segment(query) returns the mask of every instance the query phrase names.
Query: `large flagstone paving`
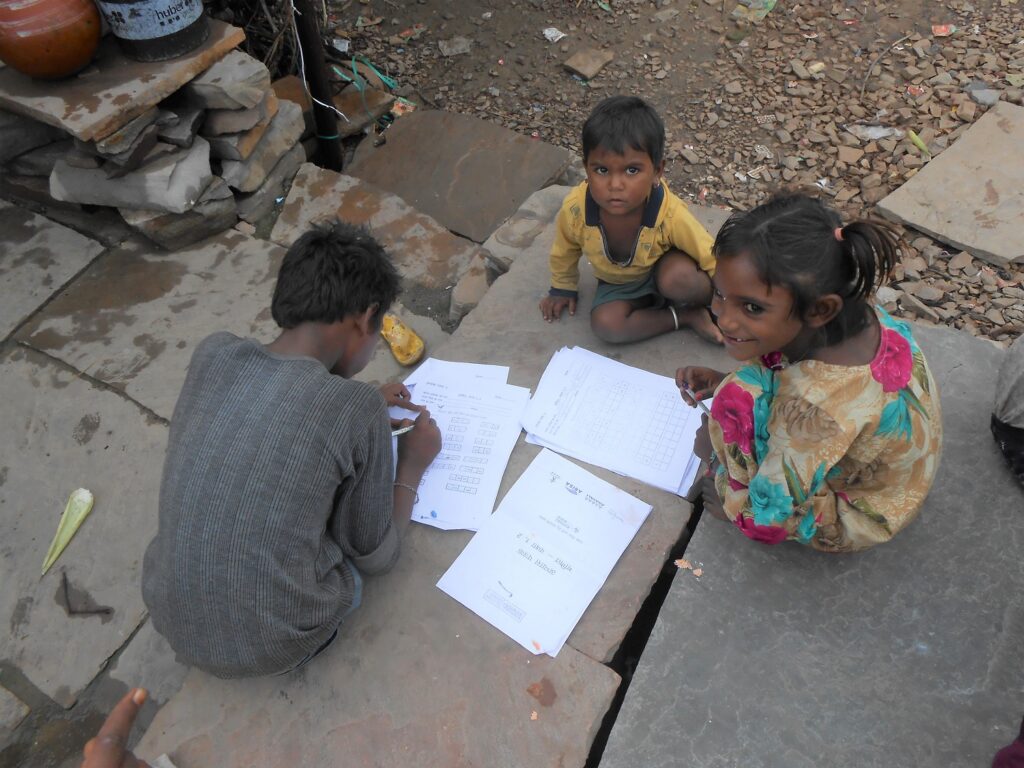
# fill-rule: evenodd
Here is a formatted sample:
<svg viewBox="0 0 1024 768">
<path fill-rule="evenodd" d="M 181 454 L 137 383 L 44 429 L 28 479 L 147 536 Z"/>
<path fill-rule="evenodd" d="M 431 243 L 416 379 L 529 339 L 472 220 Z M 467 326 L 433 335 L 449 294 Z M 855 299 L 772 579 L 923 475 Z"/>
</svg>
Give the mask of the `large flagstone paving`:
<svg viewBox="0 0 1024 768">
<path fill-rule="evenodd" d="M 69 706 L 141 622 L 145 614 L 139 587 L 142 553 L 156 529 L 157 494 L 167 428 L 113 392 L 95 387 L 67 368 L 31 350 L 12 346 L 0 358 L 0 423 L 5 424 L 5 437 L 0 448 L 0 567 L 0 620 L 7 629 L 0 641 L 0 660 L 20 670 L 37 689 L 64 706 Z M 89 488 L 96 498 L 93 511 L 51 570 L 41 578 L 40 569 L 70 492 L 79 487 Z M 69 615 L 62 580 L 66 575 L 72 609 Z M 104 615 L 73 612 L 104 607 L 112 610 Z"/>
<path fill-rule="evenodd" d="M 347 172 L 396 195 L 451 230 L 476 242 L 484 242 L 536 190 L 560 176 L 570 164 L 573 155 L 566 149 L 533 139 L 469 115 L 433 110 L 421 110 L 406 116 L 388 129 L 386 144 L 369 151 L 370 142 L 364 143 Z"/>
<path fill-rule="evenodd" d="M 334 646 L 297 675 L 258 681 L 220 681 L 195 670 L 155 719 L 138 750 L 148 757 L 167 751 L 180 768 L 219 765 L 227 766 L 334 763 L 398 766 L 505 765 L 582 766 L 619 681 L 605 663 L 619 646 L 691 513 L 690 505 L 677 497 L 594 467 L 594 473 L 653 504 L 654 510 L 556 659 L 531 655 L 436 588 L 436 582 L 471 538 L 467 532 L 444 532 L 413 524 L 398 565 L 390 574 L 365 580 L 364 605 L 345 623 Z M 579 316 L 552 325 L 543 322 L 536 304 L 548 281 L 545 250 L 529 249 L 495 285 L 435 356 L 446 359 L 511 365 L 510 383 L 534 387 L 553 352 L 561 346 L 579 344 L 635 365 L 669 375 L 683 362 L 723 365 L 725 354 L 684 331 L 640 344 L 616 347 L 598 342 L 590 332 L 585 313 L 593 296 L 594 278 L 585 271 Z M 504 477 L 499 499 L 539 450 L 520 439 Z"/>
<path fill-rule="evenodd" d="M 285 249 L 231 230 L 175 254 L 167 253 L 144 241 L 135 239 L 107 253 L 18 333 L 18 340 L 51 355 L 123 392 L 164 418 L 170 418 L 195 347 L 207 335 L 222 330 L 268 342 L 280 332 L 269 314 L 275 278 Z M 382 342 L 359 379 L 382 383 L 405 375 Z M 398 304 L 392 310 L 407 320 L 425 340 L 429 352 L 444 342 L 449 336 L 430 319 L 413 315 Z"/>
<path fill-rule="evenodd" d="M 3 252 L 0 258 L 0 341 L 7 336 L 48 298 L 94 259 L 103 249 L 102 245 L 44 217 L 21 208 L 4 203 L 0 208 L 0 231 L 3 237 Z"/>
<path fill-rule="evenodd" d="M 347 222 L 366 226 L 388 251 L 404 281 L 432 291 L 435 299 L 454 284 L 467 268 L 477 248 L 473 243 L 450 233 L 433 219 L 412 207 L 400 198 L 352 176 L 339 174 L 307 163 L 301 167 L 293 182 L 290 192 L 271 234 L 271 239 L 284 246 L 290 245 L 313 224 L 340 219 Z M 406 304 L 418 314 L 427 314 L 424 309 L 411 302 Z"/>
<path fill-rule="evenodd" d="M 273 338 L 274 324 L 268 312 L 274 281 L 284 249 L 230 229 L 215 238 L 181 251 L 169 254 L 144 241 L 133 240 L 107 253 L 18 333 L 17 338 L 122 391 L 166 419 L 171 416 L 195 344 L 219 329 L 267 340 Z"/>
<path fill-rule="evenodd" d="M 623 704 L 600 765 L 604 768 L 745 766 L 751 768 L 942 766 L 949 768 L 988 766 L 996 750 L 1016 736 L 1024 687 L 1024 559 L 1024 495 L 1001 457 L 988 430 L 995 378 L 1003 352 L 986 341 L 944 329 L 917 326 L 915 332 L 941 391 L 945 436 L 944 455 L 936 483 L 918 519 L 890 542 L 858 555 L 826 555 L 792 544 L 765 546 L 746 539 L 715 518 L 701 519 L 685 556 L 704 571 L 699 580 L 688 570 L 677 574 Z"/>
</svg>

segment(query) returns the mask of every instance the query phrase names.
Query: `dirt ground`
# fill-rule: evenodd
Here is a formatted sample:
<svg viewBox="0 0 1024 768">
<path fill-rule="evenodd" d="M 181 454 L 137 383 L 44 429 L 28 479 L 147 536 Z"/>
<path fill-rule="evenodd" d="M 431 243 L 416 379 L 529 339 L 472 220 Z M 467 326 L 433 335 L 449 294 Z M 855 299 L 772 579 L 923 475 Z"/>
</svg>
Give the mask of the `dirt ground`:
<svg viewBox="0 0 1024 768">
<path fill-rule="evenodd" d="M 350 46 L 341 62 L 358 53 L 397 81 L 396 92 L 420 106 L 476 115 L 527 135 L 578 151 L 580 126 L 591 108 L 604 97 L 622 92 L 646 97 L 661 113 L 667 129 L 666 177 L 677 195 L 706 204 L 747 209 L 782 187 L 815 187 L 849 218 L 873 214 L 875 205 L 953 143 L 994 103 L 981 96 L 1021 104 L 1024 99 L 1024 8 L 1019 0 L 880 1 L 781 0 L 759 22 L 736 17 L 749 0 L 643 0 L 510 0 L 502 5 L 476 0 L 336 0 L 327 9 L 335 43 Z M 1024 270 L 989 266 L 906 229 L 903 259 L 889 292 L 879 298 L 890 312 L 956 328 L 1006 344 L 1024 331 Z M 611 61 L 588 81 L 570 73 L 563 62 L 585 48 L 612 55 Z M 543 36 L 547 27 L 566 35 L 554 43 Z M 911 143 L 911 130 L 925 146 Z"/>
<path fill-rule="evenodd" d="M 750 53 L 786 39 L 799 27 L 803 43 L 811 33 L 816 48 L 865 71 L 872 56 L 906 33 L 926 33 L 932 23 L 947 23 L 953 15 L 944 4 L 912 0 L 873 3 L 781 2 L 759 25 L 733 19 L 733 0 L 691 1 L 610 0 L 608 12 L 596 0 L 511 0 L 506 4 L 467 0 L 455 3 L 442 0 L 351 0 L 327 6 L 338 37 L 351 40 L 352 52 L 362 52 L 382 70 L 394 75 L 410 98 L 429 107 L 474 114 L 514 130 L 578 151 L 580 126 L 591 108 L 603 98 L 618 93 L 637 94 L 650 101 L 664 118 L 670 149 L 666 173 L 677 192 L 699 194 L 703 179 L 679 154 L 689 144 L 712 154 L 736 135 L 742 144 L 761 141 L 763 129 L 756 119 L 732 121 L 730 132 L 705 129 L 708 106 L 720 106 L 723 83 L 738 77 L 786 78 L 786 72 L 752 72 L 736 55 L 751 59 Z M 573 76 L 562 63 L 584 47 L 611 52 L 615 58 L 590 82 Z M 459 37 L 470 40 L 469 53 L 445 57 L 438 43 Z M 551 26 L 567 34 L 559 43 L 549 43 L 542 33 Z M 396 45 L 401 32 L 424 27 L 415 39 Z M 762 100 L 765 112 L 783 105 Z M 710 202 L 727 202 L 711 191 Z M 380 21 L 372 26 L 356 26 L 361 23 Z"/>
</svg>

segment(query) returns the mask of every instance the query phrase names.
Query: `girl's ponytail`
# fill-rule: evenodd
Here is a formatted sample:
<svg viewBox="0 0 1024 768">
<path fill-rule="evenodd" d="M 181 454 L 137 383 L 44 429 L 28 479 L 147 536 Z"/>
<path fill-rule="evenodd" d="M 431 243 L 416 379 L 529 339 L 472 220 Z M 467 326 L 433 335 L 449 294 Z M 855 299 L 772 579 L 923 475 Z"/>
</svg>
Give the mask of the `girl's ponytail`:
<svg viewBox="0 0 1024 768">
<path fill-rule="evenodd" d="M 898 239 L 890 227 L 882 223 L 863 220 L 857 220 L 835 229 L 836 238 L 844 258 L 849 260 L 852 276 L 844 298 L 855 301 L 867 301 L 876 289 L 887 282 L 899 258 Z"/>
</svg>

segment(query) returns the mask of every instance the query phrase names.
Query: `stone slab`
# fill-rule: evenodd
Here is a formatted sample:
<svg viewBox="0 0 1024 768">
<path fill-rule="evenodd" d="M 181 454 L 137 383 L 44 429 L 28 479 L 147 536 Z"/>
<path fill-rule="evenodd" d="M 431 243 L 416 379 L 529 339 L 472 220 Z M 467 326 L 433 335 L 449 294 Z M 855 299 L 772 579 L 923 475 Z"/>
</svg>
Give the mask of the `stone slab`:
<svg viewBox="0 0 1024 768">
<path fill-rule="evenodd" d="M 587 80 L 594 78 L 604 67 L 614 59 L 614 53 L 610 51 L 587 48 L 577 52 L 564 62 L 563 67 Z"/>
<path fill-rule="evenodd" d="M 684 331 L 629 345 L 611 345 L 597 339 L 589 329 L 588 315 L 596 284 L 588 263 L 581 263 L 580 302 L 577 316 L 548 324 L 541 317 L 538 305 L 549 283 L 548 261 L 549 241 L 545 247 L 526 248 L 507 273 L 497 279 L 478 305 L 463 321 L 450 340 L 435 356 L 449 360 L 510 365 L 509 383 L 535 388 L 553 353 L 563 346 L 578 345 L 633 366 L 671 377 L 679 365 L 706 365 L 722 369 L 730 361 L 723 350 L 698 339 L 692 332 Z M 691 514 L 690 504 L 673 495 L 589 464 L 584 467 L 616 486 L 652 504 L 654 510 L 567 641 L 569 645 L 595 659 L 608 662 L 619 645 Z M 522 435 L 512 455 L 499 492 L 499 500 L 532 460 L 540 448 L 526 444 Z"/>
<path fill-rule="evenodd" d="M 180 214 L 134 209 L 120 209 L 120 213 L 127 224 L 163 248 L 171 251 L 178 250 L 206 239 L 233 226 L 238 220 L 235 198 L 222 178 L 215 176 L 207 188 L 201 195 L 192 209 Z"/>
<path fill-rule="evenodd" d="M 297 143 L 277 162 L 258 189 L 250 193 L 237 195 L 237 212 L 239 218 L 254 224 L 272 211 L 277 201 L 281 197 L 302 164 L 306 162 L 305 149 L 301 143 Z"/>
<path fill-rule="evenodd" d="M 61 130 L 21 115 L 0 110 L 0 165 L 32 149 L 60 140 L 67 138 L 66 134 Z M 0 80 L 4 72 L 0 68 Z"/>
<path fill-rule="evenodd" d="M 139 587 L 142 550 L 156 532 L 156 503 L 167 428 L 132 403 L 90 383 L 68 368 L 31 350 L 13 346 L 3 357 L 0 366 L 0 418 L 6 438 L 0 449 L 0 518 L 4 534 L 0 541 L 0 620 L 7 629 L 0 639 L 0 661 L 18 669 L 38 689 L 62 706 L 69 707 L 108 660 L 125 642 L 146 615 Z M 95 496 L 95 507 L 50 572 L 40 578 L 40 569 L 69 493 L 79 486 L 89 488 Z M 73 611 L 109 607 L 113 611 L 105 615 L 71 614 L 67 611 L 61 576 L 66 574 Z"/>
<path fill-rule="evenodd" d="M 98 241 L 106 246 L 118 244 L 130 236 L 131 231 L 116 210 L 104 207 L 94 207 L 86 211 L 78 204 L 56 201 L 49 195 L 49 179 L 44 177 L 29 177 L 0 174 L 0 195 L 22 206 Z"/>
<path fill-rule="evenodd" d="M 973 256 L 999 266 L 1024 260 L 1024 243 L 1019 236 L 1024 226 L 1024 164 L 1019 161 L 1024 140 L 1024 107 L 1001 101 L 973 125 L 948 149 L 925 165 L 913 178 L 878 203 L 878 210 L 888 218 L 911 226 Z"/>
<path fill-rule="evenodd" d="M 137 751 L 145 757 L 167 752 L 181 768 L 214 764 L 316 764 L 335 762 L 343 752 L 346 764 L 395 766 L 520 765 L 582 767 L 619 680 L 605 665 L 621 641 L 690 513 L 690 505 L 670 495 L 593 467 L 595 473 L 655 504 L 655 509 L 556 659 L 533 656 L 434 587 L 437 580 L 468 542 L 470 534 L 413 526 L 404 540 L 402 557 L 392 573 L 365 580 L 363 606 L 344 624 L 334 645 L 301 672 L 280 678 L 225 682 L 193 670 L 181 691 L 160 711 Z M 684 332 L 634 345 L 613 348 L 594 338 L 584 316 L 549 326 L 535 306 L 547 283 L 547 247 L 519 260 L 495 284 L 448 342 L 431 353 L 443 359 L 510 364 L 510 383 L 534 387 L 552 354 L 560 345 L 577 344 L 668 375 L 681 362 L 723 365 L 725 353 Z M 538 451 L 520 440 L 501 485 L 504 494 Z M 595 280 L 587 272 L 582 287 L 582 307 L 592 300 Z"/>
<path fill-rule="evenodd" d="M 18 339 L 53 356 L 126 394 L 166 419 L 171 416 L 194 347 L 209 334 L 222 329 L 268 342 L 276 335 L 269 309 L 272 291 L 283 250 L 274 244 L 229 230 L 216 237 L 170 255 L 149 243 L 130 241 L 108 252 L 19 332 Z"/>
<path fill-rule="evenodd" d="M 15 206 L 0 208 L 0 230 L 4 241 L 3 254 L 0 258 L 0 294 L 4 297 L 0 303 L 0 339 L 5 338 L 49 297 L 90 263 L 103 249 L 102 245 L 44 217 Z"/>
<path fill-rule="evenodd" d="M 532 193 L 560 175 L 573 158 L 567 150 L 533 139 L 471 116 L 430 110 L 418 110 L 397 120 L 387 132 L 387 142 L 370 154 L 356 158 L 347 172 L 399 196 L 452 231 L 479 243 L 484 242 Z"/>
<path fill-rule="evenodd" d="M 314 223 L 336 219 L 366 225 L 387 249 L 407 284 L 412 283 L 429 291 L 420 301 L 409 295 L 403 298 L 407 307 L 418 314 L 425 314 L 440 302 L 448 302 L 445 293 L 465 270 L 476 250 L 475 245 L 446 231 L 437 221 L 415 209 L 400 198 L 352 176 L 338 174 L 307 163 L 300 168 L 270 238 L 287 247 Z"/>
<path fill-rule="evenodd" d="M 891 542 L 857 555 L 820 554 L 791 543 L 772 547 L 752 543 L 715 518 L 702 519 L 685 554 L 704 574 L 678 571 L 627 694 L 600 765 L 604 768 L 742 766 L 799 768 L 826 765 L 872 767 L 940 765 L 950 768 L 989 765 L 996 750 L 1013 739 L 1018 725 L 1024 679 L 1024 563 L 1019 555 L 1024 542 L 1023 494 L 995 446 L 988 427 L 997 369 L 1004 352 L 982 340 L 944 329 L 921 326 L 915 331 L 942 393 L 946 450 L 939 476 L 919 518 Z"/>
<path fill-rule="evenodd" d="M 251 109 L 263 102 L 270 87 L 270 75 L 266 66 L 259 60 L 240 50 L 234 50 L 221 57 L 200 74 L 182 87 L 179 97 L 184 99 L 194 106 L 206 109 Z"/>
<path fill-rule="evenodd" d="M 244 40 L 244 32 L 240 29 L 210 18 L 210 33 L 206 42 L 193 52 L 171 60 L 156 62 L 138 62 L 123 56 L 112 34 L 103 38 L 93 64 L 81 74 L 62 81 L 38 81 L 30 79 L 8 67 L 0 69 L 0 106 L 65 130 L 83 141 L 102 139 L 178 90 L 186 83 L 220 59 Z"/>
<path fill-rule="evenodd" d="M 162 156 L 147 165 L 115 178 L 110 178 L 103 168 L 77 168 L 64 159 L 57 162 L 50 177 L 50 193 L 57 200 L 84 204 L 119 207 L 137 207 L 174 213 L 183 213 L 191 209 L 212 178 L 209 143 L 197 137 L 191 146 Z"/>
<path fill-rule="evenodd" d="M 0 685 L 0 740 L 6 741 L 12 732 L 30 712 L 29 707 L 16 696 L 4 687 Z"/>
<path fill-rule="evenodd" d="M 189 671 L 187 667 L 177 662 L 175 654 L 168 643 L 153 627 L 151 622 L 146 620 L 122 652 L 111 664 L 106 671 L 106 677 L 120 685 L 122 691 L 135 687 L 144 687 L 148 694 L 147 700 L 161 707 L 180 690 Z"/>
<path fill-rule="evenodd" d="M 205 136 L 213 136 L 248 131 L 260 123 L 266 123 L 276 115 L 278 107 L 278 100 L 273 90 L 268 88 L 264 93 L 262 101 L 255 107 L 244 109 L 211 109 L 206 112 L 201 132 Z"/>
<path fill-rule="evenodd" d="M 453 537 L 435 529 L 417 528 L 403 541 L 403 556 L 392 572 L 364 580 L 363 605 L 343 624 L 333 645 L 300 672 L 265 679 L 223 681 L 193 670 L 181 691 L 160 711 L 136 752 L 147 758 L 166 752 L 179 768 L 215 765 L 231 768 L 255 765 L 333 765 L 444 768 L 452 766 L 517 765 L 583 768 L 591 740 L 618 685 L 617 674 L 568 647 L 555 658 L 532 656 L 433 586 L 468 537 Z"/>
<path fill-rule="evenodd" d="M 548 255 L 555 236 L 555 219 L 567 194 L 572 190 L 570 186 L 552 185 L 535 192 L 526 199 L 517 211 L 498 228 L 483 244 L 485 255 L 493 267 L 500 272 L 506 272 L 520 255 L 527 250 L 537 250 L 543 258 Z"/>
<path fill-rule="evenodd" d="M 68 139 L 50 143 L 24 153 L 11 160 L 8 164 L 5 173 L 20 175 L 49 177 L 57 161 L 65 156 L 73 147 L 73 140 Z"/>
<path fill-rule="evenodd" d="M 300 140 L 304 127 L 301 107 L 291 102 L 284 100 L 250 155 L 241 161 L 227 160 L 223 161 L 221 175 L 230 186 L 240 192 L 249 193 L 256 191 L 276 165 Z"/>
</svg>

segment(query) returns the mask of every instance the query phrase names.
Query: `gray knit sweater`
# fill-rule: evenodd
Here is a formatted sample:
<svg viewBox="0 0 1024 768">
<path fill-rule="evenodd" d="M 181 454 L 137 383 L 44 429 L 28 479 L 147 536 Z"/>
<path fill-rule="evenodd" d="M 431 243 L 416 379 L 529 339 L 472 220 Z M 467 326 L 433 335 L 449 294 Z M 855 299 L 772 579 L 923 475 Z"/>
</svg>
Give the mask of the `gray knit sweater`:
<svg viewBox="0 0 1024 768">
<path fill-rule="evenodd" d="M 351 568 L 370 575 L 389 569 L 398 555 L 397 533 L 391 524 L 393 464 L 385 401 L 373 386 L 331 375 L 318 360 L 275 356 L 256 341 L 218 332 L 204 340 L 196 349 L 172 419 L 160 492 L 158 533 L 145 552 L 142 592 L 154 625 L 184 662 L 225 678 L 269 674 L 292 668 L 327 641 L 352 603 L 355 585 Z"/>
</svg>

